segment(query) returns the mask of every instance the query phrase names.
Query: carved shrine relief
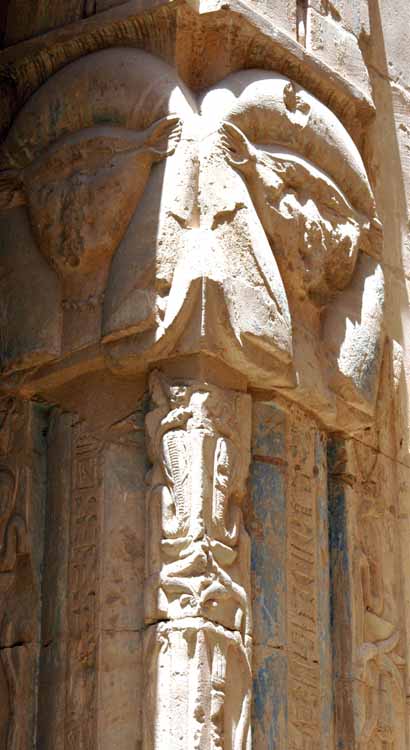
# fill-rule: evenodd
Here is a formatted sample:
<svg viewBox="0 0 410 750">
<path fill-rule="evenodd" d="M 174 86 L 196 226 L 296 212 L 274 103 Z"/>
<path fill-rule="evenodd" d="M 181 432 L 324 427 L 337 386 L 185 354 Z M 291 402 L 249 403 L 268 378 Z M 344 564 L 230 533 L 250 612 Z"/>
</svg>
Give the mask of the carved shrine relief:
<svg viewBox="0 0 410 750">
<path fill-rule="evenodd" d="M 145 651 L 150 699 L 163 707 L 146 734 L 146 749 L 169 747 L 169 732 L 173 738 L 172 748 L 196 748 L 221 747 L 245 750 L 250 747 L 249 720 L 251 680 L 251 643 L 252 625 L 250 591 L 250 559 L 249 538 L 244 526 L 242 509 L 250 460 L 250 396 L 198 382 L 171 383 L 155 371 L 149 381 L 153 409 L 146 416 L 149 455 L 153 465 L 148 478 L 147 506 L 145 617 L 147 623 L 161 623 L 148 628 Z M 174 722 L 172 691 L 178 693 L 182 711 L 181 722 Z"/>
<path fill-rule="evenodd" d="M 148 600 L 153 600 L 146 610 L 147 621 L 191 616 L 202 616 L 241 633 L 245 642 L 251 631 L 251 615 L 249 605 L 249 540 L 243 524 L 242 503 L 246 490 L 250 456 L 250 397 L 201 384 L 183 385 L 169 385 L 158 373 L 151 376 L 151 395 L 155 407 L 146 417 L 149 452 L 153 467 L 150 479 L 151 488 L 147 497 L 147 513 L 150 520 L 150 530 L 146 538 L 150 549 L 148 557 Z"/>
</svg>

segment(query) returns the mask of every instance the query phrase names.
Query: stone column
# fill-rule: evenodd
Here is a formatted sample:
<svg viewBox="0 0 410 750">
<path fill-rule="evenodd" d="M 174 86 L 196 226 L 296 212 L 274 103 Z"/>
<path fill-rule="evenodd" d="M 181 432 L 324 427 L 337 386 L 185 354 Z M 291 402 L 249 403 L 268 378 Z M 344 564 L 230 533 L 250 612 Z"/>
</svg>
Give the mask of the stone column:
<svg viewBox="0 0 410 750">
<path fill-rule="evenodd" d="M 244 525 L 242 505 L 245 497 L 250 455 L 251 400 L 248 395 L 199 381 L 170 381 L 155 371 L 150 378 L 151 409 L 145 418 L 151 468 L 149 473 L 146 506 L 146 537 L 145 634 L 145 711 L 144 750 L 209 750 L 214 747 L 229 750 L 250 750 L 251 645 L 252 625 L 250 590 L 250 542 Z"/>
</svg>

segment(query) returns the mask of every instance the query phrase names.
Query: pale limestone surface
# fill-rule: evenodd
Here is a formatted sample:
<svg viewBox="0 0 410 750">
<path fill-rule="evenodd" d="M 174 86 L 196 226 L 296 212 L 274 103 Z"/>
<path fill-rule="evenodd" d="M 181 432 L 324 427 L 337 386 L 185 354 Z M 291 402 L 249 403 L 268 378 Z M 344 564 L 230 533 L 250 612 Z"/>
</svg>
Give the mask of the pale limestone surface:
<svg viewBox="0 0 410 750">
<path fill-rule="evenodd" d="M 409 474 L 408 339 L 410 82 L 407 63 L 410 10 L 397 0 L 290 0 L 282 3 L 259 0 L 146 0 L 38 3 L 32 12 L 9 0 L 0 18 L 5 47 L 0 53 L 4 92 L 0 120 L 3 136 L 0 163 L 0 750 L 109 750 L 329 750 L 410 750 L 407 698 L 409 691 Z"/>
</svg>

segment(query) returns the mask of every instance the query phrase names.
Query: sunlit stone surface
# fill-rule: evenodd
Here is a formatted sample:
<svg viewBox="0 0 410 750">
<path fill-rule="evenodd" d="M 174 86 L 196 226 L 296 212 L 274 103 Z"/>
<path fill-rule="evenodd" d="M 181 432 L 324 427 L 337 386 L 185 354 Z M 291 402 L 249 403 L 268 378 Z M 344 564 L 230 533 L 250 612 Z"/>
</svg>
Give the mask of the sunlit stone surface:
<svg viewBox="0 0 410 750">
<path fill-rule="evenodd" d="M 179 0 L 57 0 L 53 4 L 7 0 L 1 10 L 0 299 L 0 750 L 410 750 L 407 699 L 409 688 L 410 439 L 408 402 L 409 278 L 410 9 L 397 0 L 247 0 Z"/>
</svg>

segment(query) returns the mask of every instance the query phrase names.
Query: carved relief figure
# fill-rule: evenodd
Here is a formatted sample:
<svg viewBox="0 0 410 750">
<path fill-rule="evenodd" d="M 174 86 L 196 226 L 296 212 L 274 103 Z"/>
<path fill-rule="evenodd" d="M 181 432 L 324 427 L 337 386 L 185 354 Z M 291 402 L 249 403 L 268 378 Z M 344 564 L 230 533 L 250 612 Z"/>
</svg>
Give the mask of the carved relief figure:
<svg viewBox="0 0 410 750">
<path fill-rule="evenodd" d="M 162 119 L 146 130 L 137 132 L 125 128 L 105 126 L 89 128 L 72 135 L 63 136 L 42 152 L 38 158 L 24 169 L 2 173 L 2 187 L 8 186 L 3 195 L 9 194 L 12 204 L 27 202 L 33 229 L 39 248 L 65 282 L 65 294 L 68 302 L 92 301 L 92 293 L 104 290 L 110 261 L 144 192 L 152 164 L 173 153 L 180 133 L 179 118 L 170 116 Z"/>
<path fill-rule="evenodd" d="M 55 142 L 25 169 L 10 171 L 3 175 L 1 188 L 8 184 L 5 194 L 12 193 L 12 205 L 27 203 L 33 231 L 39 248 L 63 281 L 63 306 L 68 309 L 91 310 L 101 307 L 111 260 L 143 194 L 153 163 L 173 153 L 180 134 L 180 126 L 178 117 L 165 117 L 146 130 L 138 132 L 114 126 L 88 128 L 72 135 L 64 136 Z"/>
<path fill-rule="evenodd" d="M 195 655 L 202 649 L 210 661 L 208 677 L 203 675 L 204 684 L 198 697 L 204 717 L 202 731 L 211 733 L 213 739 L 209 747 L 248 748 L 249 736 L 250 657 L 251 632 L 249 538 L 244 526 L 242 510 L 249 464 L 250 420 L 250 400 L 248 396 L 197 382 L 186 384 L 170 383 L 158 373 L 153 373 L 149 382 L 154 409 L 147 414 L 146 422 L 150 457 L 153 464 L 149 477 L 149 489 L 147 495 L 147 553 L 146 620 L 149 624 L 167 620 L 168 626 L 160 626 L 161 641 L 183 636 L 193 656 L 186 655 L 186 667 L 181 666 L 188 684 Z M 236 703 L 227 714 L 225 727 L 224 711 L 227 663 L 233 659 L 239 669 Z M 194 737 L 191 733 L 173 747 L 187 748 Z M 152 742 L 146 747 L 165 748 L 163 738 Z M 233 732 L 230 742 L 222 740 L 226 732 Z M 236 720 L 238 724 L 235 731 L 227 725 Z M 157 657 L 161 663 L 162 655 L 161 646 Z M 180 652 L 182 645 L 172 647 Z"/>
<path fill-rule="evenodd" d="M 227 393 L 210 386 L 171 386 L 156 373 L 151 378 L 151 390 L 155 408 L 147 417 L 147 430 L 153 467 L 147 509 L 152 520 L 148 541 L 152 551 L 148 561 L 150 586 L 154 609 L 149 619 L 158 619 L 157 606 L 162 616 L 204 616 L 242 633 L 244 639 L 251 631 L 251 616 L 249 608 L 249 571 L 247 565 L 249 554 L 248 536 L 244 528 L 241 505 L 245 492 L 249 463 L 249 396 Z"/>
<path fill-rule="evenodd" d="M 400 721 L 406 713 L 403 698 L 404 684 L 402 671 L 403 661 L 401 654 L 401 629 L 395 592 L 394 529 L 394 519 L 382 498 L 365 498 L 360 505 L 357 525 L 360 545 L 358 553 L 357 568 L 360 578 L 362 600 L 357 604 L 358 636 L 356 658 L 356 676 L 358 683 L 360 714 L 359 742 L 362 749 L 397 750 L 401 749 L 400 732 Z"/>
<path fill-rule="evenodd" d="M 283 274 L 288 281 L 287 288 L 294 286 L 301 300 L 308 297 L 320 306 L 326 304 L 336 292 L 342 291 L 350 282 L 356 264 L 359 247 L 368 247 L 371 224 L 368 218 L 358 213 L 333 181 L 323 172 L 306 159 L 278 147 L 253 146 L 243 133 L 232 123 L 227 122 L 222 127 L 222 142 L 226 151 L 228 163 L 244 175 L 259 217 L 276 255 Z"/>
</svg>

